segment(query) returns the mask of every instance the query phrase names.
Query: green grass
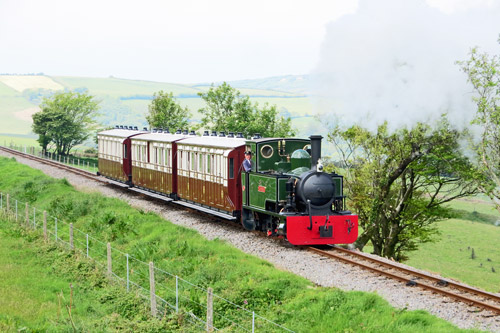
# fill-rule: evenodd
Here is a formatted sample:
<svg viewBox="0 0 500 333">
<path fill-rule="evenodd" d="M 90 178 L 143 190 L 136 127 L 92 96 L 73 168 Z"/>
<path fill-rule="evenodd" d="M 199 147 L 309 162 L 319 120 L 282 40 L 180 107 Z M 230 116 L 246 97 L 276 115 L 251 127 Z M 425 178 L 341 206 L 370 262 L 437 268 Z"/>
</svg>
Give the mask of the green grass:
<svg viewBox="0 0 500 333">
<path fill-rule="evenodd" d="M 0 135 L 0 145 L 4 146 L 8 146 L 12 145 L 17 146 L 39 146 L 38 141 L 37 143 L 36 138 L 30 137 L 23 135 L 22 136 L 18 135 L 19 136 L 13 135 Z"/>
<path fill-rule="evenodd" d="M 19 134 L 26 134 L 30 132 L 31 128 L 31 122 L 23 119 L 19 117 L 19 113 L 27 109 L 37 107 L 25 99 L 20 93 L 0 82 L 0 133 Z"/>
<path fill-rule="evenodd" d="M 500 239 L 500 227 L 477 222 L 453 219 L 439 222 L 439 230 L 441 234 L 440 242 L 422 244 L 418 250 L 411 254 L 407 264 L 419 268 L 439 273 L 445 277 L 449 277 L 492 292 L 500 292 L 500 253 L 499 249 Z M 474 248 L 476 259 L 470 259 Z M 497 272 L 491 272 L 492 266 Z"/>
<path fill-rule="evenodd" d="M 8 192 L 20 201 L 27 201 L 33 206 L 46 210 L 52 215 L 73 222 L 78 229 L 91 232 L 103 242 L 110 241 L 113 246 L 145 262 L 154 261 L 157 267 L 180 276 L 194 284 L 204 287 L 212 287 L 215 293 L 237 304 L 247 307 L 268 318 L 294 330 L 308 332 L 316 332 L 334 329 L 338 331 L 409 332 L 453 332 L 459 330 L 450 324 L 423 311 L 397 310 L 389 306 L 387 302 L 375 294 L 358 292 L 345 292 L 332 288 L 321 288 L 302 278 L 276 269 L 267 262 L 244 253 L 217 239 L 208 241 L 193 230 L 173 225 L 154 214 L 135 210 L 122 201 L 97 194 L 76 192 L 65 180 L 55 180 L 47 177 L 40 172 L 19 164 L 10 159 L 0 158 L 0 173 L 10 175 L 0 178 L 0 191 Z M 204 294 L 193 289 L 183 291 L 186 298 L 202 302 Z M 235 315 L 233 308 L 219 304 L 215 311 L 227 315 Z M 124 261 L 114 258 L 113 270 L 118 273 L 123 272 Z M 137 281 L 146 276 L 147 270 L 137 269 Z M 171 278 L 158 285 L 173 288 Z M 59 235 L 67 234 L 67 229 L 60 223 Z M 203 316 L 203 309 L 193 309 L 197 315 Z M 102 256 L 106 249 L 97 250 Z M 156 287 L 159 292 L 165 287 Z M 92 248 L 97 247 L 98 243 L 93 243 Z M 265 330 L 273 330 L 268 325 Z"/>
<path fill-rule="evenodd" d="M 146 321 L 150 315 L 142 300 L 134 293 L 125 294 L 122 288 L 108 284 L 107 279 L 95 265 L 81 256 L 75 256 L 51 243 L 46 243 L 37 235 L 19 228 L 0 214 L 0 282 L 0 332 L 61 332 L 80 331 L 91 331 L 108 332 L 119 331 L 142 332 L 163 331 L 178 328 L 177 319 L 171 317 L 164 321 L 152 320 Z"/>
</svg>

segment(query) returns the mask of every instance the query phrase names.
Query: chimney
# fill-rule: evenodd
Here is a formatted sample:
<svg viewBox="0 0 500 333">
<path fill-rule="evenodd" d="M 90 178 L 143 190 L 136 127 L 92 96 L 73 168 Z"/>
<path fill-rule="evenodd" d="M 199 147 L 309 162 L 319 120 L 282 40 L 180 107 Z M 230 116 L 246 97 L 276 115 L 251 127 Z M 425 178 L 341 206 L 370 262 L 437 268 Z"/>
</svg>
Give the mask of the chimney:
<svg viewBox="0 0 500 333">
<path fill-rule="evenodd" d="M 317 171 L 316 170 L 316 169 L 318 161 L 321 157 L 321 142 L 323 137 L 320 135 L 312 135 L 311 137 L 310 135 L 311 145 L 311 170 Z"/>
</svg>

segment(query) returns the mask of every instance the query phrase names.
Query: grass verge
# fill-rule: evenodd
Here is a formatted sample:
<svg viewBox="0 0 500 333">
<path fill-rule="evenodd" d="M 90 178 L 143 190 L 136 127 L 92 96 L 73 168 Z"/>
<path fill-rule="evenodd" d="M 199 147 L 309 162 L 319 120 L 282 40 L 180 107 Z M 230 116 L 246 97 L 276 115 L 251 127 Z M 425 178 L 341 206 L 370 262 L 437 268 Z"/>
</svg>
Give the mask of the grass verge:
<svg viewBox="0 0 500 333">
<path fill-rule="evenodd" d="M 302 278 L 273 268 L 270 263 L 238 251 L 221 240 L 208 241 L 192 230 L 174 225 L 162 219 L 158 215 L 133 209 L 122 201 L 93 193 L 76 192 L 67 181 L 52 179 L 11 159 L 0 158 L 0 174 L 9 176 L 0 178 L 0 191 L 9 193 L 14 197 L 48 211 L 51 215 L 60 217 L 73 222 L 76 228 L 89 231 L 103 241 L 113 242 L 113 246 L 145 262 L 154 261 L 157 267 L 180 276 L 201 287 L 212 287 L 215 293 L 234 303 L 253 310 L 278 323 L 296 331 L 310 332 L 329 331 L 353 332 L 358 331 L 387 332 L 450 332 L 459 331 L 456 327 L 423 311 L 410 311 L 393 309 L 385 300 L 375 294 L 358 292 L 345 292 L 332 288 L 321 288 Z M 233 309 L 215 306 L 216 313 L 226 316 L 234 316 Z M 182 296 L 189 299 L 201 301 L 202 296 L 194 291 Z M 233 326 L 224 326 L 223 322 L 216 319 L 215 324 L 233 331 Z M 204 313 L 195 313 L 202 318 Z"/>
</svg>

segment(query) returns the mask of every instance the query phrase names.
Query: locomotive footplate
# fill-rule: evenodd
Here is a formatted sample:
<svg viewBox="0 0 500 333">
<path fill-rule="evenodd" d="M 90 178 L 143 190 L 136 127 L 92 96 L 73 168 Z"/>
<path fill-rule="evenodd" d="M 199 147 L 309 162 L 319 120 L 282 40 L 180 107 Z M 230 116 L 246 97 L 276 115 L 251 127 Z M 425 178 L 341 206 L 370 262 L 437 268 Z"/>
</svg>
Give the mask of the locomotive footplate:
<svg viewBox="0 0 500 333">
<path fill-rule="evenodd" d="M 311 217 L 307 216 L 288 216 L 286 222 L 286 235 L 289 242 L 294 245 L 349 244 L 355 242 L 358 236 L 358 217 L 354 215 L 312 216 Z M 312 228 L 309 227 L 312 223 Z"/>
</svg>

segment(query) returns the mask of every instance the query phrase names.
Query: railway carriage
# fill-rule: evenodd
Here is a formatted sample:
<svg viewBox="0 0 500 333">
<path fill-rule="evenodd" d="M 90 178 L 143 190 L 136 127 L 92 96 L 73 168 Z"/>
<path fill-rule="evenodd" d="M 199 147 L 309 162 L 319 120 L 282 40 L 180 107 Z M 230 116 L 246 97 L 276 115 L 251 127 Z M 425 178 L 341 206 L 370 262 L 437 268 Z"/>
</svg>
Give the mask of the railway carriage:
<svg viewBox="0 0 500 333">
<path fill-rule="evenodd" d="M 205 132 L 203 136 L 178 132 L 174 134 L 155 130 L 151 132 L 119 128 L 99 133 L 99 173 L 108 178 L 126 184 L 130 189 L 231 220 L 238 220 L 246 229 L 266 231 L 268 235 L 282 235 L 293 245 L 336 244 L 352 243 L 358 238 L 358 217 L 344 208 L 343 179 L 339 174 L 323 172 L 320 158 L 321 152 L 321 136 L 311 136 L 309 140 L 292 138 L 262 138 L 257 135 L 250 139 L 245 139 L 240 135 L 228 135 Z M 245 150 L 253 152 L 251 172 L 242 171 Z"/>
<path fill-rule="evenodd" d="M 205 136 L 197 136 L 186 138 L 178 143 L 178 199 L 194 203 L 232 217 L 239 217 L 241 206 L 241 195 L 238 195 L 241 187 L 241 183 L 239 177 L 240 167 L 244 156 L 245 142 L 244 138 L 210 136 L 206 132 Z"/>
<path fill-rule="evenodd" d="M 142 133 L 146 133 L 147 132 L 137 130 L 137 126 L 133 129 L 118 128 L 104 131 L 98 133 L 98 164 L 99 174 L 117 181 L 130 184 L 132 172 L 131 157 L 131 148 L 130 146 L 131 138 Z"/>
<path fill-rule="evenodd" d="M 156 131 L 155 133 L 144 133 L 131 137 L 132 183 L 136 186 L 148 190 L 174 197 L 177 192 L 177 178 L 173 175 L 177 175 L 177 142 L 188 137 L 188 135 L 177 133 L 173 134 L 160 132 Z"/>
</svg>

